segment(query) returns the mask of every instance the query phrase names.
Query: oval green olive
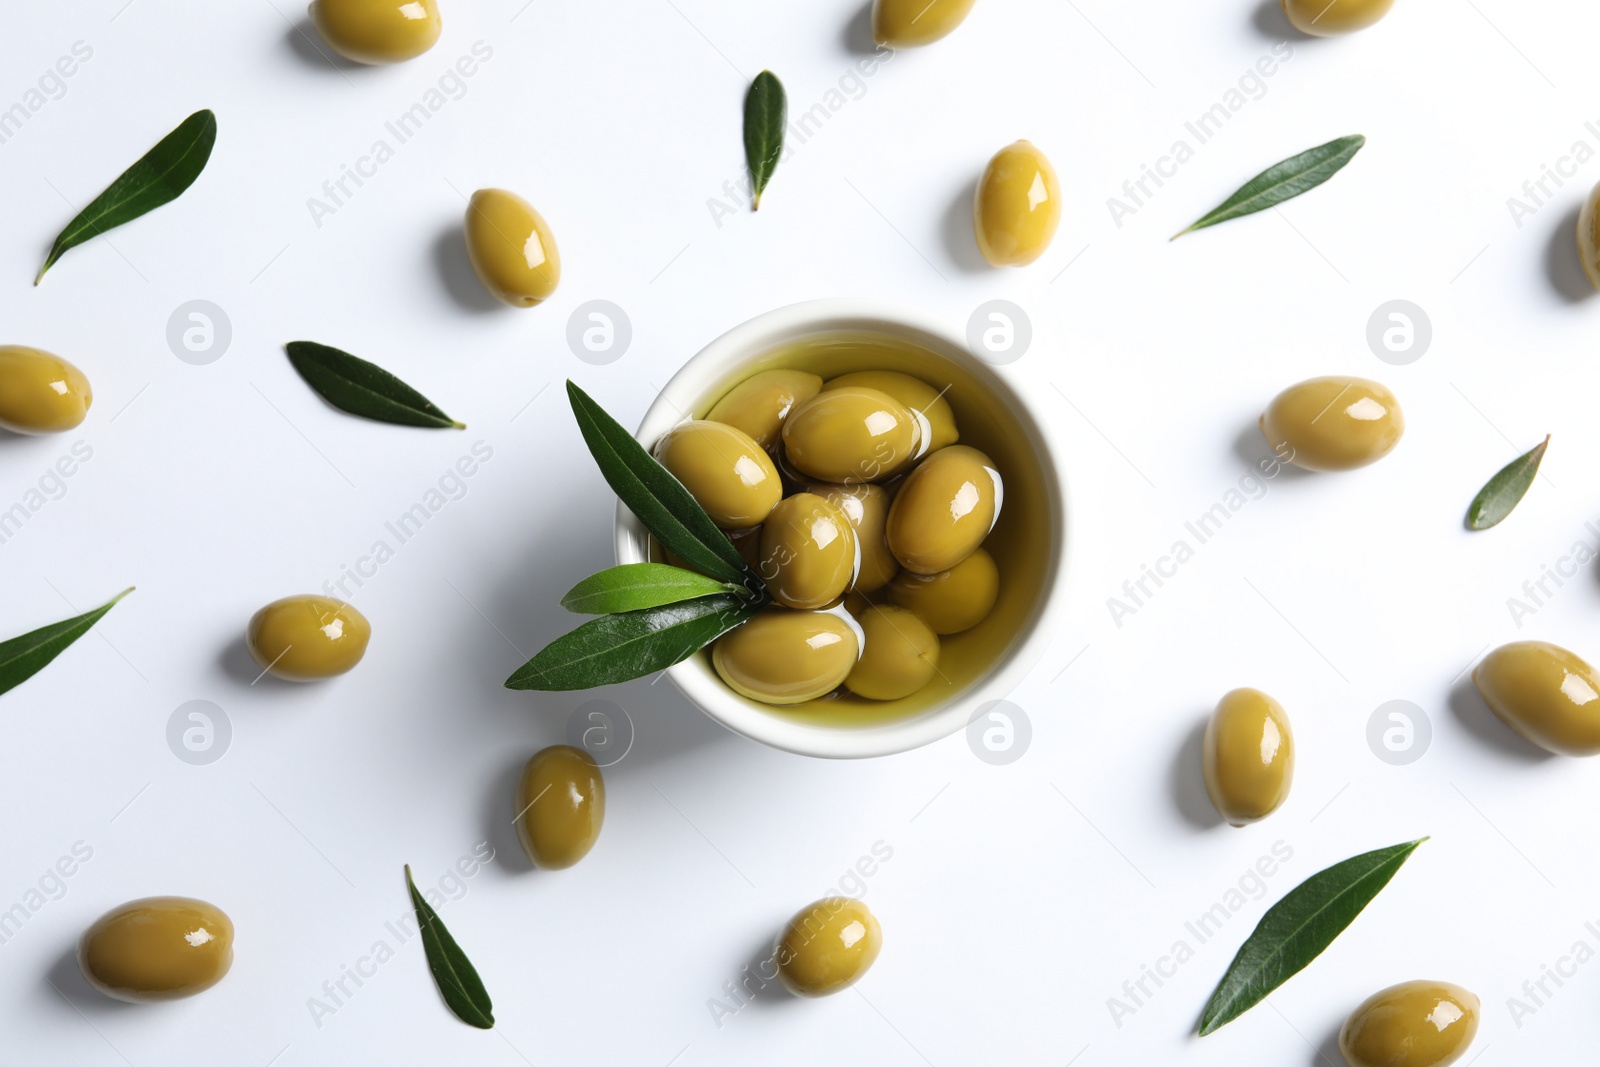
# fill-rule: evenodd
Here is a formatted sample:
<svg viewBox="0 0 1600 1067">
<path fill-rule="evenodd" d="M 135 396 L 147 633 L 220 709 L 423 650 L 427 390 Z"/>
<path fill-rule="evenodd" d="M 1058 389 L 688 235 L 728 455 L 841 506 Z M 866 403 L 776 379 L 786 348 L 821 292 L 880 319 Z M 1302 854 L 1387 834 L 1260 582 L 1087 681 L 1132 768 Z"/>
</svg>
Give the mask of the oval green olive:
<svg viewBox="0 0 1600 1067">
<path fill-rule="evenodd" d="M 782 500 L 772 511 L 763 525 L 757 570 L 775 601 L 788 608 L 817 609 L 835 602 L 848 588 L 860 562 L 854 529 L 844 511 L 828 499 L 811 493 L 798 493 Z"/>
<path fill-rule="evenodd" d="M 442 24 L 435 0 L 313 0 L 308 11 L 316 29 L 332 48 L 347 59 L 364 64 L 387 64 L 412 59 L 428 51 L 439 38 Z"/>
<path fill-rule="evenodd" d="M 1539 640 L 1505 644 L 1488 653 L 1473 671 L 1472 680 L 1487 704 L 1503 722 L 1529 741 L 1556 755 L 1589 756 L 1600 754 L 1600 675 L 1583 659 L 1566 649 Z"/>
<path fill-rule="evenodd" d="M 921 575 L 902 570 L 888 585 L 887 594 L 889 602 L 916 612 L 936 634 L 947 635 L 962 632 L 980 623 L 993 608 L 999 594 L 999 572 L 993 557 L 980 547 L 951 569 L 929 575 Z"/>
<path fill-rule="evenodd" d="M 1061 212 L 1061 193 L 1057 176 L 1046 155 L 1027 140 L 1020 140 L 997 152 L 988 164 L 978 184 L 974 204 L 974 229 L 978 246 L 985 259 L 993 266 L 1022 266 L 1034 262 L 1047 249 L 1057 229 Z"/>
<path fill-rule="evenodd" d="M 1395 0 L 1297 0 L 1280 0 L 1283 11 L 1293 26 L 1302 33 L 1315 36 L 1334 36 L 1353 32 L 1372 26 L 1391 10 Z"/>
<path fill-rule="evenodd" d="M 843 990 L 858 980 L 875 962 L 882 947 L 882 930 L 878 921 L 864 902 L 846 897 L 826 897 L 797 912 L 777 940 L 774 956 L 780 981 L 790 992 L 802 997 L 821 997 Z"/>
<path fill-rule="evenodd" d="M 899 565 L 888 548 L 885 529 L 891 498 L 888 492 L 880 486 L 865 483 L 851 486 L 811 485 L 807 491 L 822 497 L 839 508 L 848 520 L 855 534 L 860 556 L 855 578 L 848 588 L 857 592 L 870 593 L 882 588 L 899 570 Z"/>
<path fill-rule="evenodd" d="M 874 39 L 878 44 L 897 49 L 926 45 L 947 36 L 961 24 L 973 7 L 975 0 L 873 0 L 871 26 Z"/>
<path fill-rule="evenodd" d="M 776 369 L 758 373 L 742 381 L 720 399 L 707 415 L 707 419 L 731 425 L 745 432 L 763 448 L 770 448 L 778 442 L 783 424 L 794 407 L 816 395 L 823 387 L 822 379 L 816 375 L 796 370 Z"/>
<path fill-rule="evenodd" d="M 723 423 L 701 420 L 681 424 L 659 438 L 653 450 L 654 457 L 685 486 L 717 525 L 726 530 L 746 529 L 763 523 L 782 497 L 782 483 L 773 461 L 747 433 Z"/>
<path fill-rule="evenodd" d="M 1479 1027 L 1480 999 L 1457 984 L 1432 981 L 1410 981 L 1384 989 L 1363 1002 L 1350 1016 L 1340 1031 L 1339 1048 L 1349 1067 L 1446 1067 L 1459 1061 L 1472 1043 Z"/>
<path fill-rule="evenodd" d="M 1295 755 L 1289 720 L 1282 706 L 1269 695 L 1247 687 L 1225 693 L 1208 723 L 1203 737 L 1203 774 L 1208 795 L 1219 813 L 1231 824 L 1238 827 L 1261 820 L 1278 808 L 1288 796 L 1293 778 Z"/>
<path fill-rule="evenodd" d="M 776 705 L 796 704 L 819 697 L 837 688 L 855 666 L 861 644 L 853 626 L 834 613 L 770 608 L 716 640 L 711 659 L 718 674 L 729 687 L 749 699 Z"/>
<path fill-rule="evenodd" d="M 864 635 L 861 657 L 845 681 L 845 686 L 859 696 L 877 700 L 895 700 L 915 693 L 931 681 L 936 674 L 940 648 L 939 638 L 925 622 L 912 611 L 888 605 L 866 607 L 857 617 Z"/>
<path fill-rule="evenodd" d="M 789 465 L 805 476 L 830 483 L 847 484 L 885 480 L 902 470 L 924 451 L 924 420 L 898 400 L 878 390 L 852 386 L 826 390 L 797 406 L 783 425 L 782 438 Z"/>
<path fill-rule="evenodd" d="M 465 237 L 469 259 L 478 278 L 493 297 L 514 307 L 533 307 L 553 294 L 560 280 L 560 256 L 552 231 L 539 213 L 523 197 L 502 189 L 484 189 L 474 192 L 466 212 Z"/>
<path fill-rule="evenodd" d="M 130 901 L 104 914 L 83 933 L 77 948 L 78 965 L 88 983 L 110 997 L 131 1002 L 154 1002 L 188 997 L 214 986 L 228 973 L 233 961 L 234 925 L 223 911 L 206 901 L 176 896 L 157 896 Z"/>
<path fill-rule="evenodd" d="M 1394 393 L 1378 382 L 1347 376 L 1331 376 L 1309 379 L 1285 389 L 1269 404 L 1258 425 L 1277 456 L 1305 469 L 1315 471 L 1341 471 L 1359 468 L 1383 458 L 1399 443 L 1404 431 L 1404 417 Z"/>
<path fill-rule="evenodd" d="M 846 374 L 832 379 L 822 385 L 823 390 L 855 386 L 878 390 L 894 398 L 927 420 L 930 432 L 925 451 L 931 452 L 958 442 L 959 436 L 953 411 L 943 392 L 923 381 L 910 375 L 887 371 L 864 371 Z"/>
<path fill-rule="evenodd" d="M 555 745 L 538 751 L 526 764 L 516 789 L 514 822 L 520 844 L 531 862 L 543 869 L 569 868 L 585 857 L 593 847 L 601 831 L 605 814 L 605 787 L 600 769 L 588 752 L 569 745 Z"/>
<path fill-rule="evenodd" d="M 949 570 L 976 551 L 990 532 L 1000 513 L 1003 496 L 1002 478 L 987 455 L 969 446 L 955 445 L 932 454 L 912 471 L 900 488 L 891 507 L 886 526 L 889 547 L 902 566 L 911 573 L 929 575 Z"/>
<path fill-rule="evenodd" d="M 79 369 L 67 361 L 40 349 L 24 346 L 0 346 L 0 428 L 19 434 L 36 435 L 62 432 L 75 428 L 84 421 L 93 399 L 89 380 Z"/>
<path fill-rule="evenodd" d="M 346 673 L 357 665 L 365 654 L 371 634 L 370 622 L 352 606 L 339 600 L 316 595 L 301 595 L 277 600 L 260 609 L 250 620 L 246 636 L 248 650 L 258 666 L 277 677 L 292 681 L 314 681 Z"/>
<path fill-rule="evenodd" d="M 1587 196 L 1580 211 L 1577 227 L 1577 241 L 1581 263 L 1590 282 L 1596 289 L 1600 289 L 1600 184 L 1596 184 Z"/>
</svg>

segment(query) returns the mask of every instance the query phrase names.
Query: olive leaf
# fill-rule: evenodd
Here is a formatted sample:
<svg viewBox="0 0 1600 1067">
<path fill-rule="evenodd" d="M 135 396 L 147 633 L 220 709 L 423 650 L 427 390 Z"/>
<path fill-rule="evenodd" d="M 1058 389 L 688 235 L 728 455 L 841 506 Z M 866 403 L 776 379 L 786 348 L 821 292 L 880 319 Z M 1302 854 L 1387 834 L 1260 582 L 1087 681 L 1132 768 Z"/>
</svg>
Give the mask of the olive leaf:
<svg viewBox="0 0 1600 1067">
<path fill-rule="evenodd" d="M 763 603 L 738 594 L 722 593 L 666 605 L 598 617 L 550 643 L 507 680 L 504 687 L 517 690 L 567 691 L 620 682 L 655 673 L 681 662 L 728 631 L 746 622 L 763 608 Z"/>
<path fill-rule="evenodd" d="M 1391 879 L 1418 846 L 1429 838 L 1425 838 L 1368 852 L 1342 861 L 1309 877 L 1267 911 L 1235 957 L 1207 1004 L 1200 1019 L 1199 1035 L 1208 1035 L 1250 1009 L 1315 959 L 1344 930 Z"/>
<path fill-rule="evenodd" d="M 643 562 L 616 566 L 590 576 L 579 583 L 562 598 L 561 605 L 572 612 L 582 614 L 606 614 L 658 607 L 702 596 L 738 591 L 731 586 L 686 569 L 659 563 Z"/>
<path fill-rule="evenodd" d="M 40 671 L 89 630 L 122 599 L 135 590 L 131 586 L 105 604 L 79 616 L 46 626 L 0 643 L 0 694 L 10 691 Z"/>
<path fill-rule="evenodd" d="M 1548 434 L 1544 441 L 1506 465 L 1487 482 L 1470 504 L 1466 519 L 1466 526 L 1472 530 L 1485 530 L 1496 525 L 1509 515 L 1529 490 L 1537 474 L 1550 440 Z"/>
<path fill-rule="evenodd" d="M 409 865 L 405 865 L 406 881 L 421 935 L 429 969 L 447 1006 L 463 1022 L 481 1029 L 491 1029 L 494 1024 L 491 999 L 475 969 L 438 917 L 435 911 L 416 888 Z"/>
<path fill-rule="evenodd" d="M 217 123 L 213 111 L 202 110 L 192 114 L 124 172 L 76 216 L 57 237 L 34 282 L 35 286 L 66 251 L 96 236 L 139 217 L 177 198 L 198 178 L 209 160 L 216 139 Z"/>
<path fill-rule="evenodd" d="M 779 79 L 768 70 L 763 70 L 750 85 L 744 103 L 744 140 L 746 159 L 752 183 L 752 210 L 758 210 L 762 193 L 772 177 L 782 154 L 787 116 L 786 93 Z"/>
<path fill-rule="evenodd" d="M 348 413 L 377 421 L 416 427 L 465 429 L 465 425 L 448 417 L 423 395 L 394 375 L 375 364 L 333 347 L 307 341 L 294 341 L 285 346 L 290 362 L 308 385 L 333 406 Z"/>
<path fill-rule="evenodd" d="M 1251 179 L 1218 207 L 1175 235 L 1172 240 L 1187 233 L 1270 208 L 1304 193 L 1324 183 L 1347 164 L 1367 141 L 1363 134 L 1339 138 L 1279 162 Z"/>
</svg>

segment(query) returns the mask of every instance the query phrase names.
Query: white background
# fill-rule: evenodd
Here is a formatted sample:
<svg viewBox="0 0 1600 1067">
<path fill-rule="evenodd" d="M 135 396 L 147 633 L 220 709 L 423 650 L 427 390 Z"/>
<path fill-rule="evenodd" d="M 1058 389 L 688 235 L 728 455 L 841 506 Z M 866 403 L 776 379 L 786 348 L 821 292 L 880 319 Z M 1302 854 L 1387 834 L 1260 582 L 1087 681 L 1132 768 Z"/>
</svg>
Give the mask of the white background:
<svg viewBox="0 0 1600 1067">
<path fill-rule="evenodd" d="M 1588 564 L 1518 628 L 1505 601 L 1592 533 L 1596 306 L 1571 248 L 1575 214 L 1600 165 L 1591 161 L 1518 227 L 1505 202 L 1589 133 L 1596 13 L 1579 4 L 1406 0 L 1374 30 L 1332 42 L 1295 37 L 1271 4 L 982 3 L 955 36 L 881 65 L 779 170 L 760 211 L 716 219 L 706 203 L 743 172 L 739 109 L 748 77 L 772 67 L 798 113 L 823 100 L 864 54 L 859 2 L 442 0 L 445 36 L 425 58 L 391 69 L 355 69 L 320 58 L 282 0 L 12 5 L 0 41 L 0 108 L 83 40 L 94 55 L 0 150 L 2 341 L 45 346 L 82 366 L 96 389 L 90 420 L 67 437 L 0 440 L 0 510 L 18 501 L 77 439 L 94 455 L 0 552 L 0 632 L 18 634 L 139 586 L 90 636 L 0 703 L 0 909 L 20 901 L 79 840 L 94 854 L 0 951 L 0 1058 L 9 1063 L 966 1064 L 1335 1063 L 1338 1023 L 1376 988 L 1419 976 L 1460 982 L 1484 998 L 1479 1064 L 1573 1063 L 1600 1042 L 1600 963 L 1588 962 L 1520 1020 L 1506 1005 L 1600 921 L 1595 766 L 1538 757 L 1491 718 L 1462 674 L 1487 646 L 1534 636 L 1593 655 L 1599 574 Z M 879 297 L 965 320 L 985 299 L 1012 299 L 1032 317 L 1034 347 L 1004 371 L 1027 389 L 1057 436 L 1074 522 L 1063 628 L 1015 701 L 1032 718 L 1032 747 L 1009 767 L 983 764 L 959 737 L 892 759 L 835 764 L 779 754 L 724 733 L 662 682 L 593 694 L 512 694 L 501 680 L 572 621 L 555 603 L 572 580 L 610 563 L 611 499 L 584 451 L 557 386 L 570 375 L 630 424 L 675 369 L 716 334 L 773 306 L 834 294 Z M 1120 628 L 1105 604 L 1266 454 L 1253 422 L 1279 388 L 1324 372 L 1375 376 L 1403 399 L 1409 434 L 1391 458 L 1351 475 L 1280 475 Z M 250 684 L 240 633 L 259 605 L 339 577 L 478 440 L 494 457 L 354 598 L 376 632 L 360 670 L 329 685 Z M 1271 901 L 1331 861 L 1429 833 L 1433 838 L 1323 958 L 1242 1019 L 1200 1041 L 1189 1030 L 1236 947 Z M 118 902 L 165 892 L 213 900 L 237 923 L 237 962 L 221 986 L 184 1003 L 126 1008 L 89 990 L 69 958 L 80 930 Z M 573 871 L 529 871 L 509 830 L 516 768 L 596 697 L 627 709 L 638 740 L 609 776 L 609 819 L 597 849 Z M 894 853 L 866 883 L 886 947 L 859 989 L 818 1003 L 763 996 L 717 1026 L 709 1007 L 794 910 L 830 888 L 880 840 Z M 498 854 L 441 913 L 494 994 L 497 1030 L 473 1032 L 443 1009 L 414 940 L 318 1027 L 307 1004 L 407 911 L 401 864 L 432 884 L 484 839 Z M 1245 831 L 1217 826 L 1198 787 L 1197 729 L 1222 692 L 1240 684 L 1269 690 L 1289 709 L 1300 750 L 1295 790 L 1278 814 Z M 221 132 L 209 169 L 180 201 L 67 255 L 35 290 L 28 285 L 55 232 L 119 171 L 198 107 L 215 108 Z M 548 217 L 566 262 L 560 291 L 532 312 L 487 306 L 458 247 L 464 193 L 491 184 L 520 190 Z M 1024 136 L 1055 160 L 1068 204 L 1054 247 L 1031 269 L 999 272 L 973 263 L 970 188 L 991 153 Z M 472 427 L 463 434 L 389 428 L 333 413 L 293 375 L 280 346 L 300 337 L 345 347 L 393 369 Z M 1276 211 L 1166 243 L 1264 165 L 1354 131 L 1371 142 L 1330 184 Z M 306 205 L 480 39 L 494 54 L 421 132 L 319 228 Z M 1293 58 L 1120 229 L 1105 204 L 1287 35 Z M 1120 1027 L 1107 1006 L 1280 841 L 1293 858 Z M 1552 432 L 1541 482 L 1502 528 L 1468 535 L 1461 513 L 1488 475 Z M 607 367 L 580 362 L 565 343 L 568 315 L 589 299 L 614 300 L 632 320 L 632 348 Z M 1367 718 L 1389 699 L 1414 700 L 1432 723 L 1432 747 L 1412 766 L 1386 765 L 1367 746 Z M 1435 336 L 1423 359 L 1394 368 L 1367 347 L 1368 316 L 1395 297 L 1424 307 Z M 167 719 L 193 698 L 225 708 L 234 737 L 220 762 L 191 767 L 167 748 Z M 224 308 L 234 339 L 213 365 L 181 363 L 165 341 L 168 316 L 192 298 Z"/>
</svg>

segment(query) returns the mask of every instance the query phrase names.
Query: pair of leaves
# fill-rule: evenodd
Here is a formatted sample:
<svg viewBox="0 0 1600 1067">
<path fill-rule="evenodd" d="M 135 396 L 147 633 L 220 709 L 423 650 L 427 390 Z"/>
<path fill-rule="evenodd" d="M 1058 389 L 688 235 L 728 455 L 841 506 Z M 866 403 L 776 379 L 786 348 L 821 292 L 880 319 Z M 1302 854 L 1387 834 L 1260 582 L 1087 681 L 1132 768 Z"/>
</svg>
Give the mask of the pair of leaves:
<svg viewBox="0 0 1600 1067">
<path fill-rule="evenodd" d="M 1526 453 L 1513 460 L 1493 476 L 1474 499 L 1469 507 L 1466 520 L 1467 527 L 1472 530 L 1483 530 L 1495 526 L 1511 513 L 1530 488 L 1537 474 L 1550 440 L 1548 434 L 1544 441 Z"/>
<path fill-rule="evenodd" d="M 430 972 L 447 1006 L 463 1022 L 481 1029 L 491 1029 L 494 1024 L 491 999 L 475 969 L 414 883 L 409 865 L 405 865 L 405 875 L 410 897 L 414 908 Z"/>
<path fill-rule="evenodd" d="M 1203 1011 L 1199 1026 L 1200 1036 L 1208 1035 L 1250 1009 L 1319 956 L 1387 884 L 1425 838 L 1354 856 L 1312 875 L 1267 911 L 1236 955 Z"/>
<path fill-rule="evenodd" d="M 465 425 L 450 418 L 422 394 L 383 368 L 339 349 L 309 341 L 294 341 L 285 346 L 290 362 L 309 386 L 333 406 L 348 413 L 373 420 L 415 427 L 465 429 Z"/>
<path fill-rule="evenodd" d="M 34 281 L 35 286 L 65 252 L 107 231 L 139 217 L 175 199 L 190 187 L 206 166 L 215 143 L 217 124 L 214 112 L 202 110 L 191 115 L 123 173 L 103 192 L 80 212 L 57 237 Z"/>
<path fill-rule="evenodd" d="M 1279 162 L 1251 179 L 1218 207 L 1175 235 L 1173 240 L 1184 234 L 1267 209 L 1300 195 L 1324 183 L 1347 164 L 1367 141 L 1361 134 L 1339 138 Z"/>
<path fill-rule="evenodd" d="M 779 79 L 769 71 L 763 70 L 754 80 L 747 92 L 744 107 L 744 140 L 746 159 L 752 183 L 752 210 L 758 210 L 762 193 L 772 177 L 782 154 L 787 117 L 786 93 Z"/>
<path fill-rule="evenodd" d="M 105 604 L 79 616 L 52 624 L 0 643 L 0 695 L 15 688 L 41 670 L 90 629 L 122 599 L 134 590 L 130 587 Z"/>
</svg>

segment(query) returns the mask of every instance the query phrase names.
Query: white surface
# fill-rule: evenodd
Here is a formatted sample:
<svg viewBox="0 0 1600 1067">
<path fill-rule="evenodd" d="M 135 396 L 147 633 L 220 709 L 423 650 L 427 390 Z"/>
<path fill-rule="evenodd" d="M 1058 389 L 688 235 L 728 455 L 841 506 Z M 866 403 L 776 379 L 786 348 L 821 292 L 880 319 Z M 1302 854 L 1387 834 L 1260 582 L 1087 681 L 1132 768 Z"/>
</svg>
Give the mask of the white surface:
<svg viewBox="0 0 1600 1067">
<path fill-rule="evenodd" d="M 1591 132 L 1585 96 L 1600 15 L 1582 6 L 1410 1 L 1362 36 L 1308 43 L 1120 230 L 1104 203 L 1271 48 L 1282 22 L 1252 0 L 1200 5 L 982 3 L 958 35 L 882 66 L 779 171 L 760 212 L 713 221 L 705 201 L 742 172 L 738 109 L 748 74 L 773 67 L 803 111 L 857 62 L 859 3 L 447 3 L 445 37 L 429 56 L 399 69 L 339 72 L 315 57 L 271 5 L 99 1 L 15 7 L 0 38 L 5 105 L 80 39 L 95 55 L 0 151 L 6 338 L 66 354 L 90 373 L 99 399 L 80 435 L 0 442 L 0 501 L 9 507 L 80 437 L 94 456 L 0 553 L 0 630 L 19 633 L 139 584 L 99 629 L 1 704 L 2 905 L 17 901 L 80 839 L 94 855 L 0 950 L 0 1057 L 9 1063 L 149 1064 L 532 1063 L 1312 1064 L 1349 1008 L 1380 986 L 1417 976 L 1457 980 L 1485 998 L 1480 1065 L 1578 1062 L 1600 1039 L 1600 963 L 1587 962 L 1518 1027 L 1506 999 L 1595 934 L 1594 764 L 1530 759 L 1455 681 L 1485 645 L 1547 637 L 1593 655 L 1596 569 L 1588 564 L 1518 631 L 1505 601 L 1579 539 L 1591 539 L 1596 319 L 1568 242 L 1594 159 L 1519 229 L 1504 200 Z M 610 772 L 610 820 L 593 856 L 564 874 L 527 872 L 507 831 L 511 775 L 590 696 L 510 694 L 499 683 L 532 650 L 570 624 L 555 602 L 572 579 L 610 562 L 611 504 L 553 384 L 570 374 L 627 421 L 708 338 L 770 306 L 839 293 L 908 301 L 962 322 L 982 300 L 1005 296 L 1031 313 L 1036 347 L 1004 372 L 1053 405 L 1076 513 L 1068 620 L 1016 702 L 1032 716 L 1033 747 L 1006 768 L 980 763 L 960 737 L 882 762 L 826 763 L 775 753 L 722 732 L 663 685 L 611 691 L 639 726 L 634 751 Z M 1120 629 L 1104 606 L 1263 454 L 1250 428 L 1264 402 L 1290 381 L 1333 371 L 1381 377 L 1406 403 L 1409 437 L 1381 465 L 1349 476 L 1280 476 Z M 241 627 L 262 602 L 336 578 L 480 439 L 494 457 L 354 598 L 377 631 L 362 669 L 330 686 L 251 685 L 237 658 Z M 1233 950 L 1271 900 L 1329 861 L 1427 833 L 1434 838 L 1316 966 L 1213 1038 L 1186 1035 Z M 238 961 L 225 984 L 183 1004 L 124 1009 L 88 992 L 66 958 L 79 931 L 109 906 L 149 893 L 197 894 L 226 908 L 238 925 Z M 880 840 L 894 851 L 867 884 L 887 947 L 857 993 L 813 1004 L 763 999 L 716 1026 L 707 1007 L 793 910 L 831 886 Z M 1293 796 L 1270 821 L 1242 832 L 1195 823 L 1193 732 L 1222 690 L 1243 683 L 1272 691 L 1292 714 L 1302 755 Z M 406 912 L 401 863 L 431 882 L 486 837 L 499 854 L 442 913 L 495 995 L 497 1032 L 471 1032 L 442 1009 L 414 940 L 318 1028 L 306 1005 Z M 493 183 L 522 190 L 556 227 L 566 276 L 550 305 L 525 313 L 485 309 L 459 271 L 460 194 Z M 35 291 L 27 285 L 54 234 L 79 205 L 193 108 L 216 109 L 222 132 L 209 171 L 177 204 L 67 256 Z M 971 270 L 968 188 L 993 150 L 1026 135 L 1054 158 L 1072 205 L 1049 255 L 1020 273 Z M 376 357 L 472 426 L 465 434 L 404 432 L 332 414 L 294 377 L 279 346 L 301 337 Z M 1262 165 L 1356 130 L 1372 142 L 1331 184 L 1282 210 L 1165 243 Z M 494 50 L 465 90 L 319 230 L 305 204 L 480 39 Z M 1106 1006 L 1280 840 L 1294 856 L 1119 1029 Z M 1460 514 L 1487 475 L 1551 431 L 1545 481 L 1500 530 L 1468 536 Z M 1372 309 L 1399 296 L 1428 309 L 1434 348 L 1407 368 L 1379 363 L 1363 338 Z M 1433 747 L 1409 768 L 1380 763 L 1364 740 L 1368 715 L 1393 697 L 1417 701 L 1432 719 Z M 635 341 L 621 362 L 593 368 L 568 353 L 566 317 L 593 297 L 626 307 Z M 205 368 L 174 359 L 163 336 L 172 309 L 198 296 L 227 309 L 233 347 Z M 167 717 L 196 697 L 225 707 L 235 735 L 221 762 L 193 768 L 167 750 Z"/>
</svg>

